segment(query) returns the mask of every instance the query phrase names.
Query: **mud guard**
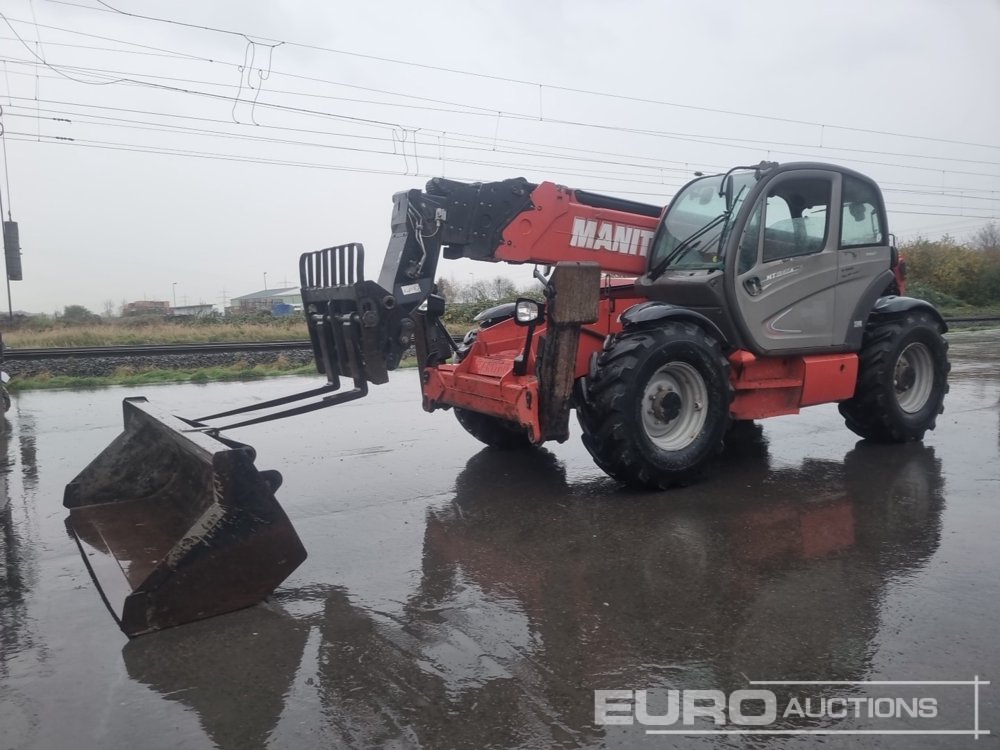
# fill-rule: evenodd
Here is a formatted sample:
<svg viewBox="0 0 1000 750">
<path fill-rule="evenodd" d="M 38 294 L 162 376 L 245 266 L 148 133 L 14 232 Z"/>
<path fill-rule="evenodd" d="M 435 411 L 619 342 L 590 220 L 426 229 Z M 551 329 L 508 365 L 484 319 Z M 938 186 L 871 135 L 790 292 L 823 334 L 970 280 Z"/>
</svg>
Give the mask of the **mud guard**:
<svg viewBox="0 0 1000 750">
<path fill-rule="evenodd" d="M 949 330 L 946 322 L 938 310 L 930 303 L 921 299 L 903 296 L 885 296 L 877 299 L 871 310 L 868 321 L 879 316 L 897 315 L 912 310 L 924 310 L 930 313 L 942 327 L 945 333 Z"/>
<path fill-rule="evenodd" d="M 717 324 L 705 315 L 689 308 L 658 301 L 648 301 L 634 305 L 623 312 L 620 317 L 624 329 L 628 330 L 640 326 L 667 320 L 687 320 L 703 328 L 717 338 L 724 348 L 729 346 L 729 341 Z"/>
</svg>

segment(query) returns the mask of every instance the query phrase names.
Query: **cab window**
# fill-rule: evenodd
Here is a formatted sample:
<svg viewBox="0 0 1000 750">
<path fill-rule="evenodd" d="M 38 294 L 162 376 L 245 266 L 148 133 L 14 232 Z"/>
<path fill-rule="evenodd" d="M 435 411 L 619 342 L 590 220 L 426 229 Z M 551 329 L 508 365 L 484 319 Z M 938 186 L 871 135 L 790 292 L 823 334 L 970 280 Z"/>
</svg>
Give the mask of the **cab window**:
<svg viewBox="0 0 1000 750">
<path fill-rule="evenodd" d="M 766 262 L 820 252 L 825 247 L 829 224 L 832 183 L 826 178 L 809 177 L 783 180 L 767 192 L 764 213 L 763 261 Z"/>
<path fill-rule="evenodd" d="M 753 268 L 757 262 L 761 220 L 763 204 L 759 202 L 747 224 L 739 245 L 739 259 L 737 273 L 742 274 Z"/>
<path fill-rule="evenodd" d="M 846 175 L 843 179 L 843 194 L 840 247 L 846 248 L 885 244 L 881 218 L 880 203 L 876 189 L 870 183 Z"/>
</svg>

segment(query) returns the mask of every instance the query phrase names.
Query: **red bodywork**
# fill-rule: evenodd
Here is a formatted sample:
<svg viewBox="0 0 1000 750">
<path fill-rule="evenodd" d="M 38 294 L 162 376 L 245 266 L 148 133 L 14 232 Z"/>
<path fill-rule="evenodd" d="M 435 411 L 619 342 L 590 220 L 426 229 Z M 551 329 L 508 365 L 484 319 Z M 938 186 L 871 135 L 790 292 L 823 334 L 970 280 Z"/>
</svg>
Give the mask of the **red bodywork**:
<svg viewBox="0 0 1000 750">
<path fill-rule="evenodd" d="M 425 408 L 431 410 L 445 404 L 462 407 L 515 422 L 527 428 L 532 436 L 542 435 L 538 409 L 538 381 L 535 375 L 537 343 L 545 331 L 544 323 L 537 327 L 524 375 L 514 374 L 514 361 L 524 350 L 526 329 L 509 320 L 480 331 L 468 356 L 459 364 L 447 364 L 425 369 L 423 391 Z M 776 357 L 757 357 L 743 349 L 729 354 L 731 381 L 736 394 L 729 410 L 733 419 L 747 420 L 797 413 L 801 407 L 847 399 L 854 394 L 859 359 L 855 353 Z M 619 315 L 630 306 L 646 300 L 636 294 L 631 280 L 613 279 L 601 290 L 599 321 L 582 327 L 576 364 L 576 378 L 587 375 L 592 356 L 601 350 L 606 336 L 621 331 Z"/>
<path fill-rule="evenodd" d="M 572 189 L 543 182 L 531 193 L 533 207 L 514 218 L 503 232 L 503 244 L 496 249 L 495 259 L 515 263 L 555 264 L 562 261 L 596 261 L 607 275 L 601 289 L 598 321 L 582 327 L 576 361 L 575 378 L 587 375 L 593 355 L 601 350 L 606 336 L 621 331 L 620 314 L 633 305 L 647 300 L 636 291 L 632 278 L 612 278 L 610 274 L 637 276 L 646 270 L 646 255 L 658 218 L 580 203 Z M 458 406 L 518 423 L 528 429 L 531 439 L 540 442 L 543 433 L 539 420 L 539 384 L 535 374 L 538 343 L 547 328 L 543 322 L 536 328 L 523 376 L 514 373 L 515 359 L 524 352 L 527 329 L 507 321 L 480 331 L 470 353 L 462 362 L 425 368 L 423 376 L 424 407 L 429 411 L 444 405 Z M 732 419 L 748 420 L 797 413 L 802 406 L 846 400 L 854 394 L 859 360 L 855 353 L 760 357 L 739 349 L 729 355 L 731 379 L 735 394 L 730 410 Z M 902 292 L 903 279 L 897 267 L 897 278 Z"/>
<path fill-rule="evenodd" d="M 660 218 L 605 208 L 598 208 L 578 202 L 572 189 L 546 182 L 540 184 L 530 195 L 534 209 L 523 212 L 512 220 L 503 232 L 503 244 L 496 250 L 495 258 L 502 261 L 520 263 L 554 264 L 567 261 L 597 262 L 605 273 L 635 276 L 645 273 L 647 251 Z"/>
</svg>

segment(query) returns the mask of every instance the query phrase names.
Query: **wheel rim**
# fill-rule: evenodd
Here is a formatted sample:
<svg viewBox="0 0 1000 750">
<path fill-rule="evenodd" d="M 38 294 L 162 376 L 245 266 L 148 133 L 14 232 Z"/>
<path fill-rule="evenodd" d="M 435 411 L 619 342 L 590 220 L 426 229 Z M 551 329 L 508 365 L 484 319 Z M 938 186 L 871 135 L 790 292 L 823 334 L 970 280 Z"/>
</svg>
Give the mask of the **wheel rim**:
<svg viewBox="0 0 1000 750">
<path fill-rule="evenodd" d="M 657 448 L 667 451 L 681 450 L 692 444 L 701 432 L 707 420 L 708 389 L 703 378 L 696 368 L 684 362 L 671 362 L 658 369 L 648 381 L 642 396 L 642 425 L 647 436 Z"/>
<path fill-rule="evenodd" d="M 904 412 L 912 414 L 918 412 L 927 404 L 933 388 L 934 378 L 933 356 L 924 343 L 914 342 L 905 347 L 897 360 L 894 373 L 894 386 L 897 403 Z"/>
</svg>

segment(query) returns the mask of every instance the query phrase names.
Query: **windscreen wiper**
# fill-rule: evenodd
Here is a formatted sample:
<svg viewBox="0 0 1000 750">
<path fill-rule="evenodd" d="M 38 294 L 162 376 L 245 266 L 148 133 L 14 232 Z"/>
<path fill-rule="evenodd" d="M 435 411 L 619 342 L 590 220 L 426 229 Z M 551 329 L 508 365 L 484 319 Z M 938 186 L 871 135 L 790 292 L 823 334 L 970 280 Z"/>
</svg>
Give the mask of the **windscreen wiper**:
<svg viewBox="0 0 1000 750">
<path fill-rule="evenodd" d="M 727 219 L 729 215 L 727 211 L 710 221 L 677 245 L 667 256 L 653 267 L 650 271 L 650 280 L 655 279 L 663 273 L 668 265 L 682 253 L 693 246 L 695 241 L 699 239 L 712 229 Z"/>
</svg>

